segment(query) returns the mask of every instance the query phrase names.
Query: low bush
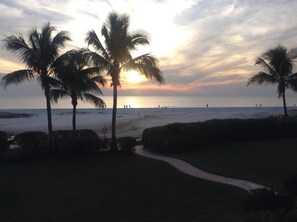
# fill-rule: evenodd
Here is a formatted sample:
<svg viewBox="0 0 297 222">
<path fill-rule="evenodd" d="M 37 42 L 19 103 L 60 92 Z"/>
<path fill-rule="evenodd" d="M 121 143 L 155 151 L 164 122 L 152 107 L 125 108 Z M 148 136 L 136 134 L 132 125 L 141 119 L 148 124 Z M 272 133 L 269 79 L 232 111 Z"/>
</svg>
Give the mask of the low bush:
<svg viewBox="0 0 297 222">
<path fill-rule="evenodd" d="M 162 153 L 167 152 L 167 153 L 182 152 L 201 148 L 208 144 L 225 142 L 248 141 L 265 140 L 288 137 L 297 136 L 297 119 L 291 119 L 287 120 L 274 117 L 259 119 L 230 119 L 220 120 L 216 119 L 203 122 L 189 123 L 175 123 L 160 127 L 156 127 L 145 129 L 142 135 L 142 139 L 144 147 L 152 149 L 153 151 Z"/>
<path fill-rule="evenodd" d="M 53 132 L 54 144 L 54 150 L 53 148 L 54 155 L 63 156 L 73 156 L 90 154 L 94 153 L 101 148 L 102 141 L 97 135 L 94 131 L 90 130 L 58 130 L 60 131 L 55 131 Z"/>
<path fill-rule="evenodd" d="M 48 135 L 44 132 L 22 132 L 24 133 L 17 134 L 14 139 L 14 143 L 21 149 L 22 158 L 27 159 L 35 159 L 47 155 L 48 149 Z"/>
<path fill-rule="evenodd" d="M 288 196 L 283 195 L 274 193 L 273 191 L 266 189 L 258 189 L 251 191 L 251 192 L 245 201 L 245 207 L 246 211 L 250 212 L 251 211 L 278 211 L 282 210 L 287 211 L 294 209 L 294 199 Z"/>
<path fill-rule="evenodd" d="M 271 211 L 259 211 L 251 212 L 245 216 L 244 221 L 247 222 L 296 222 L 297 220 L 297 211 L 295 210 L 293 211 L 288 212 L 282 211 L 275 212 Z"/>
<path fill-rule="evenodd" d="M 293 175 L 295 176 L 292 176 L 286 179 L 284 183 L 286 189 L 288 194 L 292 195 L 296 197 L 297 197 L 297 175 Z"/>
<path fill-rule="evenodd" d="M 0 152 L 2 152 L 8 149 L 10 144 L 10 141 L 9 140 L 11 135 L 8 132 L 4 131 L 0 131 Z"/>
<path fill-rule="evenodd" d="M 118 138 L 118 141 L 119 151 L 123 153 L 130 154 L 128 153 L 133 153 L 135 150 L 136 142 L 136 138 L 130 137 L 120 137 L 122 138 Z"/>
</svg>

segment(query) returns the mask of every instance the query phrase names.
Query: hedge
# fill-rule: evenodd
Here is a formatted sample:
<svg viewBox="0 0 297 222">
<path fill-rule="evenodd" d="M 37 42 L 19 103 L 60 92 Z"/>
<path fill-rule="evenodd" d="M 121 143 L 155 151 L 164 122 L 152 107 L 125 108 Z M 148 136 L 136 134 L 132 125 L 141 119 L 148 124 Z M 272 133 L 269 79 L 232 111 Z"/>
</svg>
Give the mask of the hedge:
<svg viewBox="0 0 297 222">
<path fill-rule="evenodd" d="M 53 150 L 54 155 L 63 156 L 73 156 L 90 154 L 94 153 L 101 148 L 102 142 L 102 141 L 94 131 L 86 129 L 82 129 L 84 130 L 62 130 L 54 131 L 53 134 L 54 141 Z"/>
<path fill-rule="evenodd" d="M 297 119 L 289 119 L 289 120 L 273 117 L 261 119 L 230 119 L 220 120 L 216 119 L 203 122 L 189 123 L 176 123 L 158 127 L 149 128 L 145 129 L 142 135 L 143 146 L 156 152 L 165 153 L 184 152 L 201 148 L 208 144 L 217 143 L 239 141 L 244 141 L 267 140 L 272 139 L 297 136 Z"/>
</svg>

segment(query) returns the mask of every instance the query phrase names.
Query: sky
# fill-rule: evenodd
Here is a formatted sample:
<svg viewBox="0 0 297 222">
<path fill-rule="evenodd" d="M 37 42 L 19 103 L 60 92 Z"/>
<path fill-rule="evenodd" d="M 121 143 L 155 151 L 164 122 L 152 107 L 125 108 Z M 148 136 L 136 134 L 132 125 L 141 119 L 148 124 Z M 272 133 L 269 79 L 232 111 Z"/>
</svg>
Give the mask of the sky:
<svg viewBox="0 0 297 222">
<path fill-rule="evenodd" d="M 246 86 L 248 78 L 260 71 L 260 67 L 255 66 L 255 60 L 269 49 L 281 44 L 289 49 L 297 47 L 297 0 L 153 0 L 35 0 L 0 0 L 0 40 L 15 33 L 23 33 L 25 37 L 34 27 L 40 28 L 48 21 L 60 31 L 69 31 L 72 40 L 63 51 L 75 48 L 86 47 L 85 38 L 88 31 L 94 29 L 99 36 L 103 24 L 109 12 L 127 13 L 130 17 L 130 31 L 140 30 L 148 33 L 150 40 L 150 45 L 139 49 L 139 53 L 151 53 L 159 59 L 159 66 L 165 76 L 165 85 L 160 85 L 153 81 L 147 81 L 135 77 L 135 73 L 127 75 L 123 74 L 120 95 L 159 95 L 163 96 L 180 95 L 223 97 L 238 96 L 244 97 L 273 96 L 277 99 L 276 86 Z M 1 41 L 0 54 L 0 78 L 5 74 L 25 67 L 14 53 L 6 52 Z M 6 97 L 19 95 L 26 96 L 33 96 L 41 93 L 38 83 L 26 83 L 17 87 L 11 86 L 4 90 L 0 88 L 0 93 Z M 108 85 L 102 91 L 107 95 L 111 95 L 111 89 Z M 288 92 L 288 96 L 297 96 L 292 92 Z"/>
</svg>

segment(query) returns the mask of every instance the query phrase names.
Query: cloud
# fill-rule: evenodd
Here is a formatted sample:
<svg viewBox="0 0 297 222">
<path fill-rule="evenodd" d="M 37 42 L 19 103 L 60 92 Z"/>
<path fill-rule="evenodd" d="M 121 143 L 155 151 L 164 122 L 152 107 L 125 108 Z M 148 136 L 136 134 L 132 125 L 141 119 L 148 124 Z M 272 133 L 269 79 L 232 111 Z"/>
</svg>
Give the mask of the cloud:
<svg viewBox="0 0 297 222">
<path fill-rule="evenodd" d="M 111 10 L 129 14 L 131 19 L 131 30 L 139 29 L 147 31 L 151 38 L 151 45 L 140 50 L 142 52 L 151 52 L 159 58 L 161 67 L 166 80 L 166 85 L 160 88 L 149 82 L 145 82 L 142 89 L 148 93 L 162 94 L 220 95 L 226 95 L 236 93 L 242 95 L 249 95 L 274 93 L 274 87 L 260 87 L 246 88 L 246 82 L 251 75 L 260 71 L 260 67 L 254 65 L 256 57 L 278 44 L 282 44 L 288 48 L 295 48 L 297 43 L 297 1 L 289 0 L 216 0 L 212 1 L 202 0 L 188 0 L 184 1 L 176 0 L 152 0 L 148 1 L 130 0 L 121 1 L 117 0 L 72 0 L 64 1 L 54 0 L 48 1 L 26 0 L 22 1 L 10 0 L 2 0 L 0 4 L 0 38 L 2 39 L 6 36 L 16 32 L 28 33 L 34 26 L 39 27 L 50 20 L 59 30 L 70 30 L 73 42 L 68 45 L 68 49 L 86 46 L 84 40 L 87 31 L 93 29 L 99 34 L 101 26 L 107 15 Z M 16 56 L 1 49 L 0 56 L 0 72 L 5 73 L 21 66 Z M 125 91 L 124 86 L 121 93 L 142 93 L 139 89 L 129 88 Z"/>
</svg>

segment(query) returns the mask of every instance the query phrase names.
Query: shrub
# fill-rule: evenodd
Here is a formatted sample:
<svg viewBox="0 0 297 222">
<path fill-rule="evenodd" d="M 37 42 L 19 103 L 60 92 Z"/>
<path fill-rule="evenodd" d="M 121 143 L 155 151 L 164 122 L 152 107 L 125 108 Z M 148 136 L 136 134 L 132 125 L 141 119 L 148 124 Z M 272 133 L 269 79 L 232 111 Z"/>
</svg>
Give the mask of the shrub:
<svg viewBox="0 0 297 222">
<path fill-rule="evenodd" d="M 295 196 L 297 196 L 297 175 L 293 175 L 295 176 L 292 176 L 286 179 L 284 183 L 286 189 L 288 193 L 289 194 Z"/>
<path fill-rule="evenodd" d="M 22 158 L 29 159 L 35 159 L 46 155 L 48 151 L 48 135 L 44 132 L 22 132 L 24 133 L 17 134 L 14 139 L 14 143 L 20 147 L 21 151 Z"/>
<path fill-rule="evenodd" d="M 44 132 L 22 132 L 24 133 L 17 134 L 14 139 L 14 140 L 18 146 L 19 145 L 21 149 L 30 149 L 43 148 L 48 146 L 48 137 L 46 133 Z"/>
<path fill-rule="evenodd" d="M 8 132 L 4 131 L 0 131 L 0 152 L 2 152 L 8 149 L 10 144 L 10 143 L 9 139 L 11 135 Z"/>
<path fill-rule="evenodd" d="M 222 120 L 214 119 L 203 122 L 191 123 L 175 123 L 160 127 L 156 127 L 145 129 L 142 135 L 142 139 L 144 147 L 149 148 L 156 152 L 168 152 L 166 153 L 182 152 L 200 148 L 208 144 L 226 142 L 247 141 L 264 140 L 288 137 L 293 136 L 297 136 L 297 119 L 291 119 L 287 120 L 274 117 L 259 119 L 228 119 Z"/>
<path fill-rule="evenodd" d="M 118 138 L 118 141 L 119 151 L 123 153 L 133 153 L 135 150 L 136 143 L 136 139 L 132 137 L 120 137 L 122 138 Z"/>
<path fill-rule="evenodd" d="M 54 142 L 54 154 L 58 155 L 59 156 L 73 156 L 90 154 L 95 152 L 100 149 L 100 144 L 102 144 L 101 140 L 94 131 L 90 130 L 58 130 L 60 131 L 55 131 L 53 132 Z"/>
<path fill-rule="evenodd" d="M 244 221 L 247 222 L 296 222 L 297 220 L 297 211 L 295 210 L 289 212 L 281 211 L 274 212 L 272 211 L 259 211 L 251 212 L 247 215 L 245 216 Z"/>
<path fill-rule="evenodd" d="M 277 194 L 276 195 L 273 191 L 266 189 L 258 189 L 251 191 L 251 192 L 245 201 L 245 208 L 248 212 L 251 211 L 278 211 L 283 210 L 287 211 L 293 209 L 294 209 L 294 199 L 288 196 Z"/>
</svg>

